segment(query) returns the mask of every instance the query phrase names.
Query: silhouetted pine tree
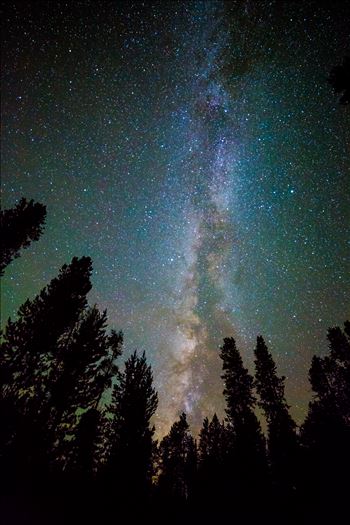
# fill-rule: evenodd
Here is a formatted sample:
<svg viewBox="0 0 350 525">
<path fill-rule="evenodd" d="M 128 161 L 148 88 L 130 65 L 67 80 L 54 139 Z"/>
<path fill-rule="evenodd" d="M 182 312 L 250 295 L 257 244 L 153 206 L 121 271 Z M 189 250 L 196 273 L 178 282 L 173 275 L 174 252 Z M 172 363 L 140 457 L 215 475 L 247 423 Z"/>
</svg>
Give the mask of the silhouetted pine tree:
<svg viewBox="0 0 350 525">
<path fill-rule="evenodd" d="M 153 385 L 153 376 L 151 368 L 147 363 L 144 352 L 140 357 L 135 351 L 125 363 L 125 369 L 114 386 L 110 410 L 113 414 L 112 429 L 112 443 L 111 452 L 106 471 L 109 488 L 113 494 L 118 494 L 122 499 L 121 505 L 127 505 L 137 495 L 139 503 L 144 502 L 149 498 L 153 472 L 153 454 L 154 444 L 153 440 L 154 428 L 150 421 L 155 412 L 158 402 L 158 397 Z"/>
<path fill-rule="evenodd" d="M 55 360 L 55 377 L 52 378 L 53 382 L 51 392 L 50 403 L 52 407 L 52 416 L 54 420 L 57 412 L 60 419 L 65 410 L 74 411 L 79 408 L 88 408 L 90 399 L 90 394 L 86 392 L 88 383 L 93 380 L 93 374 L 91 369 L 97 366 L 98 361 L 104 356 L 106 349 L 106 312 L 100 313 L 95 306 L 84 311 L 76 325 L 72 331 L 62 338 L 58 345 L 57 354 Z"/>
<path fill-rule="evenodd" d="M 215 413 L 212 419 L 209 423 L 208 417 L 204 419 L 199 438 L 198 486 L 197 491 L 197 499 L 206 501 L 206 511 L 216 512 L 222 505 L 222 501 L 224 468 L 227 454 L 227 435 L 225 426 L 219 420 Z"/>
<path fill-rule="evenodd" d="M 119 379 L 119 367 L 116 362 L 118 358 L 122 355 L 123 339 L 123 335 L 121 331 L 117 332 L 112 329 L 110 335 L 107 336 L 106 343 L 106 351 L 102 359 L 96 364 L 91 362 L 87 370 L 87 385 L 90 395 L 90 405 L 97 409 L 100 405 L 105 406 L 104 395 L 112 386 L 113 379 Z"/>
<path fill-rule="evenodd" d="M 190 498 L 192 494 L 196 470 L 196 444 L 190 432 L 189 427 L 185 413 L 182 413 L 178 421 L 173 424 L 168 435 L 164 437 L 159 446 L 160 466 L 159 481 L 158 483 L 161 499 L 169 502 L 175 506 L 180 505 Z"/>
<path fill-rule="evenodd" d="M 71 265 L 63 265 L 58 277 L 53 279 L 33 301 L 27 300 L 18 310 L 18 319 L 14 322 L 8 320 L 0 350 L 1 354 L 0 370 L 1 384 L 1 405 L 6 407 L 7 412 L 11 411 L 16 427 L 10 431 L 11 437 L 6 439 L 6 446 L 14 445 L 23 465 L 26 456 L 37 457 L 42 452 L 43 442 L 46 438 L 48 407 L 50 403 L 52 380 L 56 375 L 55 367 L 58 350 L 58 341 L 72 331 L 79 317 L 86 306 L 86 294 L 90 291 L 91 261 L 87 256 L 80 259 L 73 258 Z"/>
<path fill-rule="evenodd" d="M 212 419 L 209 423 L 208 417 L 204 419 L 202 428 L 199 435 L 199 459 L 200 465 L 209 464 L 218 465 L 223 463 L 225 459 L 226 449 L 225 451 L 226 431 L 224 424 L 220 422 L 216 414 L 215 413 Z"/>
<path fill-rule="evenodd" d="M 0 211 L 0 241 L 1 245 L 0 256 L 0 276 L 4 274 L 4 270 L 9 263 L 20 255 L 20 250 L 28 247 L 32 241 L 38 240 L 42 233 L 46 215 L 46 207 L 40 203 L 36 203 L 32 200 L 28 201 L 23 197 L 14 208 Z"/>
<path fill-rule="evenodd" d="M 340 517 L 342 512 L 346 512 L 347 497 L 349 486 L 345 481 L 348 477 L 350 469 L 350 351 L 349 323 L 347 320 L 344 332 L 338 327 L 330 328 L 328 332 L 329 347 L 330 353 L 324 357 L 313 356 L 309 377 L 315 398 L 310 402 L 308 415 L 302 427 L 302 441 L 306 451 L 306 464 L 309 470 L 304 472 L 308 487 L 314 487 L 314 500 L 313 504 L 319 507 L 321 515 L 336 516 Z"/>
<path fill-rule="evenodd" d="M 90 432 L 92 418 L 91 414 L 95 414 L 96 427 L 95 445 L 97 438 L 98 428 L 101 423 L 98 409 L 104 392 L 111 387 L 113 377 L 118 375 L 118 368 L 115 360 L 121 355 L 122 335 L 114 332 L 107 336 L 106 329 L 107 316 L 105 311 L 101 314 L 96 307 L 85 310 L 74 330 L 61 340 L 58 349 L 51 389 L 49 427 L 53 433 L 52 440 L 56 448 L 56 453 L 64 462 L 68 461 L 79 470 L 80 467 L 76 456 L 80 455 L 79 446 L 76 446 L 75 439 L 77 433 L 81 432 L 80 424 L 81 414 L 90 413 L 89 418 L 83 417 L 83 428 L 86 429 L 86 421 L 90 422 Z M 90 466 L 90 475 L 94 468 L 94 461 Z"/>
<path fill-rule="evenodd" d="M 100 472 L 105 465 L 109 457 L 111 441 L 110 437 L 112 422 L 108 404 L 113 385 L 120 380 L 120 374 L 117 359 L 122 355 L 123 337 L 123 333 L 112 330 L 108 337 L 107 344 L 108 351 L 104 358 L 100 361 L 95 371 L 94 379 L 91 385 L 92 389 L 92 398 L 96 400 L 92 407 L 98 410 L 99 417 L 98 422 L 96 445 L 96 453 L 94 470 Z"/>
<path fill-rule="evenodd" d="M 265 441 L 260 424 L 254 412 L 255 400 L 253 393 L 253 379 L 244 366 L 240 355 L 233 338 L 225 338 L 224 343 L 220 350 L 220 356 L 223 362 L 224 395 L 226 400 L 227 427 L 229 452 L 227 462 L 226 484 L 227 496 L 234 491 L 237 496 L 237 508 L 241 507 L 241 512 L 244 505 L 253 497 L 261 503 L 264 498 L 267 479 L 267 469 Z"/>
<path fill-rule="evenodd" d="M 200 462 L 204 461 L 208 456 L 209 442 L 209 421 L 208 417 L 205 417 L 203 421 L 202 427 L 199 434 L 199 444 L 198 448 L 199 452 L 199 458 Z"/>
<path fill-rule="evenodd" d="M 287 496 L 287 492 L 291 492 L 295 488 L 297 471 L 298 449 L 296 430 L 296 425 L 289 413 L 289 407 L 286 401 L 284 391 L 284 377 L 278 377 L 276 366 L 271 354 L 268 349 L 262 336 L 258 336 L 255 352 L 255 386 L 260 398 L 259 405 L 264 412 L 267 421 L 268 431 L 268 453 L 272 474 L 272 478 L 276 488 L 280 491 L 279 498 L 283 495 Z"/>
</svg>

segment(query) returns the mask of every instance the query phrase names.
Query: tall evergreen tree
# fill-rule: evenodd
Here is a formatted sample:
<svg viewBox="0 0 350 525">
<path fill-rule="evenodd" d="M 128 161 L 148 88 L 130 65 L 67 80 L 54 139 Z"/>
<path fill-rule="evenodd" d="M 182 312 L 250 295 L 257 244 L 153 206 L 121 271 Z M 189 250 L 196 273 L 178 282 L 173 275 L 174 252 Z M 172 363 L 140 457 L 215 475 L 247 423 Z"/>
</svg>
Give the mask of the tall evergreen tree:
<svg viewBox="0 0 350 525">
<path fill-rule="evenodd" d="M 74 443 L 74 438 L 84 429 L 89 428 L 91 433 L 91 420 L 96 422 L 96 435 L 100 417 L 99 405 L 104 392 L 111 387 L 113 377 L 118 376 L 118 367 L 115 360 L 121 355 L 122 335 L 112 331 L 111 335 L 107 335 L 106 330 L 107 315 L 105 310 L 101 315 L 96 306 L 84 311 L 74 330 L 61 340 L 58 349 L 55 370 L 50 395 L 50 411 L 49 426 L 55 437 L 51 440 L 56 443 L 57 453 L 61 454 L 66 461 L 69 457 L 69 452 L 74 453 L 70 461 L 76 464 L 76 456 L 80 454 Z M 91 462 L 91 472 L 94 466 Z M 69 442 L 66 437 L 70 436 Z"/>
<path fill-rule="evenodd" d="M 117 332 L 112 329 L 107 341 L 107 352 L 104 358 L 98 364 L 94 371 L 94 376 L 93 381 L 89 381 L 87 386 L 91 392 L 91 398 L 90 407 L 94 410 L 98 410 L 97 438 L 95 443 L 96 453 L 94 460 L 94 470 L 101 472 L 105 465 L 109 456 L 111 441 L 110 437 L 113 420 L 110 419 L 109 402 L 113 384 L 116 384 L 120 379 L 120 373 L 117 361 L 122 354 L 123 336 L 122 332 Z"/>
<path fill-rule="evenodd" d="M 309 405 L 309 410 L 305 422 L 302 427 L 302 440 L 306 453 L 306 462 L 308 469 L 305 475 L 308 485 L 315 487 L 314 496 L 314 504 L 320 508 L 320 513 L 330 516 L 335 516 L 345 512 L 348 486 L 344 481 L 347 477 L 350 469 L 350 452 L 349 448 L 350 428 L 350 351 L 349 323 L 347 320 L 343 331 L 338 327 L 330 328 L 327 335 L 329 342 L 329 354 L 324 357 L 313 356 L 309 377 L 314 396 Z"/>
<path fill-rule="evenodd" d="M 227 464 L 228 469 L 226 482 L 228 493 L 234 490 L 238 496 L 242 506 L 246 502 L 245 498 L 254 493 L 254 497 L 263 499 L 267 472 L 265 441 L 260 424 L 254 412 L 255 400 L 253 392 L 253 379 L 244 366 L 242 359 L 233 338 L 225 338 L 224 343 L 220 350 L 220 356 L 223 362 L 224 395 L 226 400 L 227 425 L 229 454 Z"/>
<path fill-rule="evenodd" d="M 304 437 L 311 439 L 312 435 L 312 428 L 320 416 L 324 422 L 328 417 L 337 419 L 340 425 L 346 428 L 350 428 L 350 345 L 349 322 L 344 323 L 344 332 L 338 327 L 329 328 L 327 336 L 329 343 L 329 354 L 324 357 L 313 356 L 309 377 L 312 389 L 314 393 L 314 397 L 309 406 L 309 413 L 303 428 Z"/>
<path fill-rule="evenodd" d="M 125 369 L 114 386 L 111 408 L 114 418 L 112 423 L 113 441 L 109 462 L 107 469 L 109 476 L 110 489 L 118 491 L 122 495 L 124 503 L 129 502 L 131 497 L 137 494 L 140 501 L 146 501 L 150 494 L 153 471 L 154 428 L 151 424 L 151 419 L 155 412 L 158 402 L 158 397 L 153 385 L 153 376 L 151 368 L 147 363 L 144 352 L 140 357 L 135 351 L 125 363 Z"/>
<path fill-rule="evenodd" d="M 86 385 L 90 394 L 90 406 L 96 409 L 100 406 L 106 406 L 106 400 L 103 399 L 104 394 L 111 388 L 114 379 L 119 379 L 119 367 L 116 361 L 122 355 L 123 335 L 121 331 L 117 332 L 111 329 L 111 333 L 107 336 L 106 345 L 107 351 L 99 362 L 90 363 L 87 370 L 87 378 Z"/>
<path fill-rule="evenodd" d="M 199 459 L 200 465 L 210 464 L 214 464 L 218 465 L 223 463 L 225 459 L 225 454 L 226 452 L 225 447 L 226 433 L 224 424 L 220 422 L 215 412 L 211 421 L 209 422 L 208 418 L 205 418 L 199 435 Z"/>
<path fill-rule="evenodd" d="M 1 346 L 1 382 L 3 386 L 3 394 L 8 395 L 9 393 L 24 401 L 36 398 L 44 401 L 46 392 L 39 392 L 42 385 L 47 383 L 47 376 L 50 372 L 50 366 L 56 356 L 59 338 L 73 329 L 80 315 L 87 303 L 86 296 L 91 288 L 90 276 L 92 271 L 90 258 L 84 256 L 80 259 L 74 257 L 70 265 L 64 265 L 60 271 L 59 276 L 53 279 L 49 285 L 43 289 L 33 301 L 27 300 L 20 308 L 18 312 L 18 318 L 14 323 L 9 319 Z M 36 408 L 40 409 L 40 403 Z"/>
<path fill-rule="evenodd" d="M 282 495 L 287 490 L 292 490 L 295 485 L 296 481 L 298 450 L 297 446 L 296 425 L 289 413 L 289 407 L 286 401 L 284 391 L 284 377 L 278 377 L 275 363 L 264 341 L 263 337 L 258 336 L 255 351 L 255 386 L 260 398 L 259 404 L 263 411 L 267 420 L 268 434 L 268 447 L 269 459 L 272 471 L 273 480 L 276 486 L 282 490 Z"/>
<path fill-rule="evenodd" d="M 88 408 L 90 395 L 86 387 L 89 382 L 93 380 L 94 376 L 93 371 L 96 367 L 98 363 L 105 355 L 107 338 L 106 331 L 106 312 L 100 313 L 96 306 L 84 311 L 73 330 L 64 337 L 59 343 L 57 350 L 57 355 L 55 361 L 55 372 L 57 375 L 57 381 L 53 380 L 53 384 L 50 401 L 53 408 L 61 415 L 65 409 L 80 408 Z"/>
<path fill-rule="evenodd" d="M 85 256 L 80 259 L 73 258 L 71 264 L 63 266 L 59 274 L 33 301 L 27 300 L 18 310 L 18 319 L 14 322 L 9 320 L 4 333 L 3 341 L 0 348 L 1 408 L 11 414 L 17 428 L 8 429 L 8 438 L 3 439 L 6 443 L 23 438 L 24 442 L 16 446 L 24 451 L 38 447 L 46 432 L 45 420 L 47 416 L 51 393 L 52 379 L 56 374 L 55 367 L 60 338 L 64 339 L 72 332 L 79 317 L 86 306 L 86 294 L 90 291 L 91 260 Z"/>
<path fill-rule="evenodd" d="M 0 276 L 3 275 L 5 267 L 14 259 L 20 256 L 20 250 L 28 247 L 32 241 L 38 240 L 42 233 L 46 215 L 46 207 L 40 203 L 36 203 L 32 200 L 28 201 L 23 197 L 14 208 L 0 211 L 0 240 L 1 244 L 0 257 Z"/>
<path fill-rule="evenodd" d="M 227 457 L 227 435 L 224 423 L 220 422 L 215 413 L 211 421 L 205 418 L 199 435 L 199 448 L 198 481 L 198 498 L 205 500 L 207 504 L 206 511 L 217 512 L 217 509 L 222 508 L 222 504 L 224 469 Z"/>
<path fill-rule="evenodd" d="M 191 434 L 185 413 L 182 413 L 178 421 L 174 422 L 170 430 L 168 435 L 164 437 L 159 446 L 160 462 L 159 487 L 162 499 L 178 504 L 183 503 L 190 498 L 192 494 L 196 468 L 196 444 Z"/>
</svg>

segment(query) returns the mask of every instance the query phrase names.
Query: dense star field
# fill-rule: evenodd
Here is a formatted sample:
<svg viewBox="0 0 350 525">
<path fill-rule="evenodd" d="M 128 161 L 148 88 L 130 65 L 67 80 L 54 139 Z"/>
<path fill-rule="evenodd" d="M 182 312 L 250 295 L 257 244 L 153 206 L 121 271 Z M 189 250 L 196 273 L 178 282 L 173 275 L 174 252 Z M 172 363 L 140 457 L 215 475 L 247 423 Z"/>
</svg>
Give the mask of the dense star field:
<svg viewBox="0 0 350 525">
<path fill-rule="evenodd" d="M 325 352 L 327 327 L 341 324 L 349 316 L 350 268 L 349 107 L 341 107 L 327 80 L 331 69 L 349 52 L 349 9 L 346 2 L 276 2 L 201 1 L 31 3 L 9 2 L 3 14 L 2 206 L 11 208 L 21 196 L 47 204 L 48 216 L 44 235 L 7 269 L 2 284 L 2 322 L 13 316 L 27 297 L 31 298 L 56 275 L 60 266 L 75 256 L 90 255 L 95 265 L 90 303 L 107 309 L 110 326 L 124 331 L 127 354 L 135 348 L 144 349 L 153 369 L 160 402 L 155 422 L 161 436 L 183 409 L 196 431 L 205 415 L 223 414 L 222 386 L 218 350 L 224 336 L 234 336 L 246 363 L 251 366 L 256 336 L 261 333 L 270 346 L 280 373 L 286 376 L 287 397 L 298 423 L 303 419 L 310 396 L 306 377 L 312 355 Z"/>
</svg>

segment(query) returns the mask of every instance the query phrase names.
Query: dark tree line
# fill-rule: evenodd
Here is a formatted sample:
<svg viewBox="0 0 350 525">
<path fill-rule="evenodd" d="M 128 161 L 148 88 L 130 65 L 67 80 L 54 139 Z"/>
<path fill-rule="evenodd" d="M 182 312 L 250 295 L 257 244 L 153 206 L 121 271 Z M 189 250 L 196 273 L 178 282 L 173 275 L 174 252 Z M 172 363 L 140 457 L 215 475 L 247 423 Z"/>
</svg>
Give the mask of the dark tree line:
<svg viewBox="0 0 350 525">
<path fill-rule="evenodd" d="M 144 354 L 132 353 L 122 366 L 123 336 L 121 332 L 107 331 L 107 313 L 88 305 L 87 295 L 91 288 L 92 263 L 89 257 L 74 258 L 33 300 L 27 300 L 20 308 L 15 322 L 9 319 L 2 337 L 0 353 L 0 489 L 2 513 L 6 523 L 100 523 L 104 522 L 179 523 L 215 522 L 220 523 L 327 523 L 339 519 L 346 510 L 350 464 L 350 323 L 346 322 L 343 329 L 335 327 L 328 330 L 329 353 L 312 359 L 309 375 L 313 395 L 305 421 L 299 429 L 290 414 L 284 391 L 284 377 L 279 377 L 274 360 L 262 336 L 256 337 L 254 377 L 246 368 L 233 337 L 225 338 L 220 349 L 226 416 L 221 422 L 215 413 L 211 419 L 205 418 L 197 440 L 191 434 L 186 414 L 182 413 L 159 444 L 155 439 L 152 419 L 158 403 L 151 369 Z M 29 207 L 23 204 L 4 213 L 17 220 L 6 220 L 8 255 L 2 261 L 2 270 L 21 249 L 40 234 L 44 207 L 30 203 L 30 209 L 40 210 L 28 231 L 11 244 L 11 229 L 23 223 Z M 256 409 L 263 413 L 267 429 L 264 433 Z"/>
</svg>

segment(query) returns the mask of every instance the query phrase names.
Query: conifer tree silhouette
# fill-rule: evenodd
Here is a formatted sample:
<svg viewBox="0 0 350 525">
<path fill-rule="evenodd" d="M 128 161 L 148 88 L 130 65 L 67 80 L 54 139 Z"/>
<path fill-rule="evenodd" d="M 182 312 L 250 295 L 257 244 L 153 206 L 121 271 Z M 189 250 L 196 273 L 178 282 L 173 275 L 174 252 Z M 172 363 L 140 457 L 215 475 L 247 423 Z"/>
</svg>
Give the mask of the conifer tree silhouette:
<svg viewBox="0 0 350 525">
<path fill-rule="evenodd" d="M 191 497 L 196 468 L 196 444 L 191 434 L 187 420 L 186 414 L 182 413 L 177 421 L 174 422 L 167 436 L 162 439 L 159 447 L 160 463 L 159 486 L 161 499 L 166 501 L 175 508 L 185 502 Z"/>
<path fill-rule="evenodd" d="M 329 354 L 324 357 L 313 356 L 309 377 L 314 396 L 309 405 L 309 410 L 305 421 L 302 427 L 302 442 L 305 448 L 307 469 L 304 474 L 307 485 L 314 487 L 314 501 L 310 504 L 317 505 L 320 516 L 339 517 L 346 511 L 346 504 L 348 489 L 348 484 L 344 482 L 350 469 L 350 453 L 349 449 L 350 425 L 350 351 L 349 321 L 344 324 L 344 332 L 338 327 L 330 328 L 327 335 L 329 343 Z"/>
<path fill-rule="evenodd" d="M 251 497 L 260 498 L 261 504 L 264 497 L 264 489 L 266 488 L 267 476 L 266 445 L 260 424 L 254 412 L 255 400 L 253 393 L 253 379 L 244 366 L 242 360 L 233 337 L 224 339 L 224 343 L 220 350 L 220 356 L 223 362 L 224 395 L 226 400 L 226 414 L 229 452 L 227 460 L 226 484 L 227 498 L 232 489 L 239 496 L 238 503 L 242 508 L 247 502 L 244 498 Z"/>
<path fill-rule="evenodd" d="M 74 452 L 79 456 L 79 447 L 75 446 L 74 439 L 79 432 L 81 444 L 81 430 L 89 427 L 91 435 L 91 420 L 96 422 L 96 435 L 99 423 L 101 425 L 99 406 L 104 393 L 111 385 L 113 378 L 118 375 L 118 367 L 115 360 L 121 355 L 122 335 L 112 331 L 110 336 L 106 332 L 107 315 L 105 311 L 101 314 L 95 305 L 83 312 L 73 331 L 59 342 L 55 370 L 55 376 L 51 387 L 49 427 L 53 433 L 52 441 L 56 444 L 57 453 L 62 457 L 64 461 L 69 461 L 79 469 Z M 70 458 L 67 449 L 74 455 Z M 92 460 L 90 474 L 94 468 Z"/>
<path fill-rule="evenodd" d="M 110 410 L 113 416 L 112 427 L 112 442 L 111 452 L 107 468 L 107 481 L 110 486 L 110 490 L 118 492 L 122 497 L 123 505 L 129 504 L 132 497 L 136 494 L 140 503 L 149 500 L 153 472 L 154 428 L 151 424 L 151 419 L 155 412 L 158 402 L 158 396 L 153 386 L 153 376 L 151 368 L 147 363 L 145 353 L 140 356 L 135 351 L 128 359 L 125 364 L 125 369 L 114 386 Z"/>
<path fill-rule="evenodd" d="M 0 211 L 0 241 L 1 245 L 0 256 L 0 276 L 3 275 L 5 267 L 14 259 L 20 256 L 20 250 L 28 247 L 32 241 L 38 240 L 43 231 L 46 214 L 46 207 L 40 203 L 36 203 L 32 200 L 28 201 L 23 197 L 14 208 Z"/>
<path fill-rule="evenodd" d="M 70 265 L 64 265 L 60 271 L 59 276 L 53 279 L 49 285 L 43 289 L 33 301 L 28 300 L 19 308 L 17 321 L 13 322 L 9 319 L 4 334 L 4 340 L 1 346 L 2 357 L 1 369 L 3 386 L 2 390 L 5 395 L 11 394 L 18 397 L 25 404 L 31 400 L 35 400 L 40 410 L 40 402 L 45 400 L 45 393 L 40 391 L 50 370 L 51 365 L 57 351 L 57 342 L 59 338 L 74 328 L 76 322 L 87 303 L 86 295 L 91 288 L 90 278 L 91 272 L 91 259 L 84 257 L 80 259 L 74 257 Z"/>
<path fill-rule="evenodd" d="M 269 460 L 272 471 L 272 478 L 275 486 L 279 491 L 278 497 L 287 496 L 287 492 L 291 491 L 295 488 L 297 471 L 298 451 L 298 446 L 296 432 L 296 425 L 289 413 L 289 407 L 286 401 L 284 391 L 284 377 L 278 377 L 276 366 L 262 336 L 258 336 L 255 351 L 255 386 L 260 399 L 259 404 L 265 415 L 268 427 L 268 441 L 267 439 Z"/>
<path fill-rule="evenodd" d="M 221 423 L 215 413 L 211 421 L 209 422 L 208 418 L 205 418 L 199 436 L 199 461 L 202 466 L 211 464 L 215 465 L 219 465 L 223 463 L 225 459 L 225 443 L 226 435 L 224 423 Z"/>
<path fill-rule="evenodd" d="M 204 499 L 207 503 L 207 510 L 216 513 L 223 504 L 222 497 L 224 489 L 223 486 L 224 469 L 227 457 L 227 435 L 224 423 L 220 422 L 215 413 L 212 420 L 205 418 L 199 435 L 199 447 L 198 480 L 197 499 Z"/>
<path fill-rule="evenodd" d="M 112 330 L 107 339 L 107 351 L 104 358 L 98 364 L 94 371 L 94 375 L 93 380 L 88 383 L 87 386 L 91 392 L 90 403 L 92 410 L 98 410 L 98 418 L 97 433 L 95 445 L 96 453 L 94 460 L 94 470 L 100 473 L 105 466 L 109 456 L 111 443 L 111 432 L 115 431 L 111 417 L 109 402 L 109 395 L 112 390 L 113 383 L 116 384 L 120 379 L 119 365 L 117 363 L 118 358 L 122 355 L 123 339 L 123 333 Z M 114 419 L 116 414 L 114 411 Z"/>
<path fill-rule="evenodd" d="M 72 331 L 87 302 L 86 295 L 90 291 L 91 261 L 89 257 L 73 258 L 71 264 L 63 266 L 58 276 L 32 301 L 28 300 L 19 308 L 17 321 L 8 320 L 0 350 L 1 356 L 0 368 L 1 386 L 1 409 L 11 413 L 17 428 L 8 429 L 8 437 L 4 439 L 7 446 L 16 445 L 19 455 L 25 456 L 27 450 L 33 458 L 43 453 L 43 442 L 46 438 L 47 417 L 51 394 L 52 379 L 56 374 L 55 366 L 58 350 L 58 341 Z"/>
<path fill-rule="evenodd" d="M 313 392 L 315 393 L 314 397 L 309 406 L 309 412 L 303 427 L 303 433 L 305 438 L 312 439 L 312 426 L 317 425 L 317 421 L 320 417 L 325 422 L 330 418 L 337 420 L 342 427 L 350 428 L 350 348 L 349 321 L 344 323 L 344 332 L 339 327 L 329 328 L 327 336 L 329 343 L 329 354 L 324 357 L 313 356 L 309 376 Z M 321 437 L 317 433 L 317 438 Z"/>
</svg>

